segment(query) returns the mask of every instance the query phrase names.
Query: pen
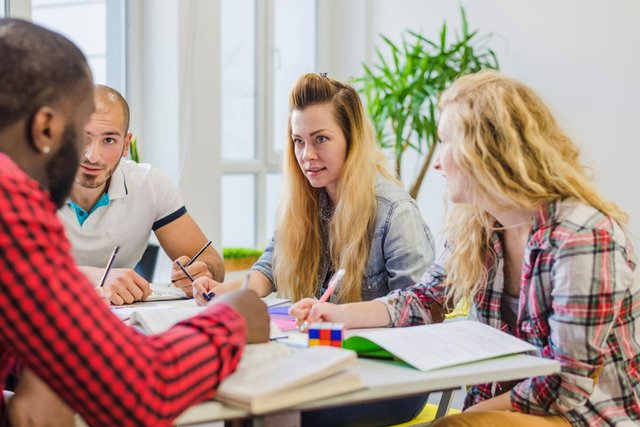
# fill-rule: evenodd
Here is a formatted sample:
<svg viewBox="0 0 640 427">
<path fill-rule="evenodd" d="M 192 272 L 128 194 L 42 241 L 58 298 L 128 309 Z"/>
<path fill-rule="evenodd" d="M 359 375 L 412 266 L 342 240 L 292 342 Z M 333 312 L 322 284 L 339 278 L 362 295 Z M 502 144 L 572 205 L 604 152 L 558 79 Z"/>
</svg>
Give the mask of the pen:
<svg viewBox="0 0 640 427">
<path fill-rule="evenodd" d="M 186 263 L 185 267 L 189 267 L 202 253 L 205 249 L 211 245 L 212 241 L 208 241 L 190 260 Z"/>
<path fill-rule="evenodd" d="M 181 270 L 191 282 L 192 284 L 194 281 L 194 279 L 186 269 L 180 262 L 176 260 L 175 262 Z M 210 301 L 211 299 L 214 295 L 212 295 L 208 293 L 203 293 L 203 297 L 206 301 Z"/>
<path fill-rule="evenodd" d="M 197 258 L 201 255 L 204 250 L 211 245 L 212 241 L 208 241 L 204 246 L 199 249 L 196 253 L 184 266 L 185 267 L 189 267 L 192 263 L 196 261 Z M 172 281 L 169 286 L 174 285 L 174 282 Z"/>
<path fill-rule="evenodd" d="M 117 244 L 114 248 L 112 253 L 106 266 L 98 287 L 102 288 L 104 284 L 107 276 L 112 266 L 119 249 L 120 248 Z"/>
<path fill-rule="evenodd" d="M 330 280 L 327 288 L 320 298 L 318 304 L 326 302 L 335 289 L 342 279 L 345 273 L 345 269 L 339 269 Z M 309 321 L 305 320 L 299 329 L 300 332 L 304 331 L 309 325 Z"/>
<path fill-rule="evenodd" d="M 181 261 L 176 260 L 175 262 L 181 270 L 186 276 L 190 281 L 192 284 L 195 280 L 186 269 L 180 262 Z"/>
</svg>

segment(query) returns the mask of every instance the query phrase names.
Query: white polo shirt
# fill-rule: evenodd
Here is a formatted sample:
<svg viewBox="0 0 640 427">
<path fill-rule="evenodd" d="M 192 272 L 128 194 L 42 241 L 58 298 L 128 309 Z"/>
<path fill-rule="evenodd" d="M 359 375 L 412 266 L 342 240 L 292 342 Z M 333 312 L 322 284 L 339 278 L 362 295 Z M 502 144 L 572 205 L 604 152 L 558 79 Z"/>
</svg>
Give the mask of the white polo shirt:
<svg viewBox="0 0 640 427">
<path fill-rule="evenodd" d="M 186 213 L 186 208 L 177 190 L 165 175 L 148 164 L 139 164 L 123 158 L 112 176 L 108 190 L 108 203 L 94 209 L 81 224 L 70 199 L 57 213 L 65 227 L 67 236 L 71 243 L 77 264 L 81 266 L 105 267 L 115 245 L 121 246 L 113 266 L 117 268 L 133 268 L 140 259 L 147 245 L 151 232 L 173 221 Z"/>
</svg>

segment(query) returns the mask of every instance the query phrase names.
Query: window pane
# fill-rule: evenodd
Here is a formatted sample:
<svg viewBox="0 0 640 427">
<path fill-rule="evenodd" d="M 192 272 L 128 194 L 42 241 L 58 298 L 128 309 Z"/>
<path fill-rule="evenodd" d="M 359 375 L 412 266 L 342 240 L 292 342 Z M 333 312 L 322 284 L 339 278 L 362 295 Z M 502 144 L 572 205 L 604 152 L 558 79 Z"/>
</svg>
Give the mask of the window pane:
<svg viewBox="0 0 640 427">
<path fill-rule="evenodd" d="M 256 221 L 256 205 L 255 201 L 256 177 L 252 174 L 226 174 L 222 176 L 222 199 L 223 203 L 222 214 L 222 241 L 223 247 L 255 247 Z"/>
<path fill-rule="evenodd" d="M 274 50 L 273 67 L 274 85 L 272 106 L 274 114 L 273 119 L 273 146 L 276 151 L 282 151 L 286 135 L 288 108 L 288 95 L 293 85 L 300 75 L 310 72 L 316 72 L 316 4 L 316 0 L 274 0 Z"/>
<path fill-rule="evenodd" d="M 87 58 L 93 75 L 94 83 L 99 84 L 107 84 L 107 61 L 105 55 L 92 55 Z"/>
<path fill-rule="evenodd" d="M 255 158 L 256 122 L 256 31 L 256 5 L 255 0 L 222 0 L 220 4 L 221 58 L 221 136 L 222 156 L 223 160 L 246 160 Z"/>
<path fill-rule="evenodd" d="M 282 173 L 274 173 L 272 174 L 267 174 L 266 181 L 266 210 L 265 214 L 266 222 L 266 231 L 265 242 L 268 243 L 273 236 L 276 224 L 275 224 L 281 184 L 282 178 Z"/>
<path fill-rule="evenodd" d="M 6 0 L 0 0 L 0 17 L 5 17 L 5 14 Z"/>
<path fill-rule="evenodd" d="M 106 71 L 107 38 L 106 31 L 106 0 L 57 0 L 32 0 L 32 16 L 33 22 L 59 32 L 67 37 L 77 45 L 88 58 L 96 83 L 105 83 Z"/>
</svg>

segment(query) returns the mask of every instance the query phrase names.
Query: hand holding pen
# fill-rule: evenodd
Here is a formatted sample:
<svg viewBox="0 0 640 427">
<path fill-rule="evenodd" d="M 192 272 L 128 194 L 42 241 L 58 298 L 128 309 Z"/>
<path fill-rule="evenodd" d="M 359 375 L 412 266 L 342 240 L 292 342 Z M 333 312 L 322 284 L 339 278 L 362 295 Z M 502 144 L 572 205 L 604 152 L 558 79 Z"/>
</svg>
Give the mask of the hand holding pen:
<svg viewBox="0 0 640 427">
<path fill-rule="evenodd" d="M 179 262 L 185 270 L 189 271 L 192 278 L 196 278 L 205 276 L 210 277 L 212 276 L 206 263 L 202 262 L 195 263 L 199 256 L 211 245 L 211 241 L 208 241 L 204 246 L 199 249 L 193 257 L 189 258 L 186 256 L 181 256 L 175 260 L 177 266 L 177 262 Z M 182 270 L 176 269 L 175 266 L 172 273 L 172 284 L 184 291 L 186 295 L 191 296 L 192 292 L 191 281 L 190 282 Z"/>
<path fill-rule="evenodd" d="M 330 280 L 326 290 L 322 295 L 318 301 L 308 298 L 306 298 L 293 305 L 288 312 L 299 320 L 304 319 L 298 329 L 302 332 L 306 330 L 311 322 L 315 320 L 315 316 L 312 316 L 312 311 L 316 305 L 318 306 L 326 302 L 339 284 L 345 273 L 345 269 L 339 269 Z"/>
<path fill-rule="evenodd" d="M 182 264 L 181 265 L 180 261 L 176 260 L 175 262 L 180 269 L 185 275 L 189 280 L 191 282 L 192 286 L 195 281 L 195 280 Z M 206 292 L 208 293 L 203 293 L 201 294 L 202 296 L 207 302 L 211 300 L 215 295 L 215 293 L 211 292 Z"/>
</svg>

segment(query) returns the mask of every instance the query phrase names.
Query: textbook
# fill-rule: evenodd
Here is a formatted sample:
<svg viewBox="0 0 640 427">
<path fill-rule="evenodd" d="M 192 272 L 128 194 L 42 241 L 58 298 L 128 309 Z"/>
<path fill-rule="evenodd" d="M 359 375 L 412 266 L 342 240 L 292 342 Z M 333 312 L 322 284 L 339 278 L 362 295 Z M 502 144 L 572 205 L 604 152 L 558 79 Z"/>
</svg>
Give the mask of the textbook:
<svg viewBox="0 0 640 427">
<path fill-rule="evenodd" d="M 156 334 L 163 332 L 181 321 L 198 314 L 208 307 L 197 306 L 174 306 L 170 307 L 162 306 L 138 306 L 140 307 L 125 308 L 113 310 L 120 318 L 124 320 L 125 310 L 129 313 L 129 324 L 140 329 L 144 333 L 149 335 Z M 270 322 L 270 339 L 286 338 L 286 336 L 274 322 Z"/>
<path fill-rule="evenodd" d="M 479 322 L 466 320 L 411 327 L 353 330 L 347 332 L 347 337 L 343 342 L 343 347 L 354 350 L 363 357 L 394 358 L 422 371 L 427 371 L 520 353 L 535 352 L 536 348 L 532 345 L 515 337 L 490 326 Z"/>
<path fill-rule="evenodd" d="M 193 306 L 191 307 L 172 307 L 153 306 L 149 307 L 141 307 L 133 308 L 129 319 L 129 323 L 134 326 L 138 326 L 144 332 L 149 335 L 156 334 L 163 332 L 181 321 L 198 314 L 203 311 L 206 307 Z"/>
<path fill-rule="evenodd" d="M 221 402 L 247 410 L 254 414 L 260 414 L 361 389 L 363 385 L 358 374 L 344 369 L 357 359 L 356 352 L 334 347 L 320 346 L 302 350 L 293 349 L 278 343 L 247 345 L 237 370 L 222 382 L 214 398 Z"/>
</svg>

